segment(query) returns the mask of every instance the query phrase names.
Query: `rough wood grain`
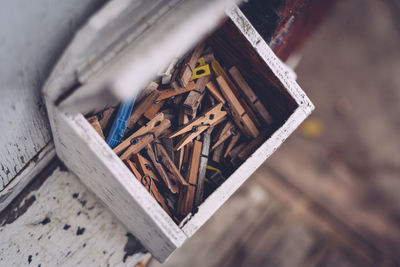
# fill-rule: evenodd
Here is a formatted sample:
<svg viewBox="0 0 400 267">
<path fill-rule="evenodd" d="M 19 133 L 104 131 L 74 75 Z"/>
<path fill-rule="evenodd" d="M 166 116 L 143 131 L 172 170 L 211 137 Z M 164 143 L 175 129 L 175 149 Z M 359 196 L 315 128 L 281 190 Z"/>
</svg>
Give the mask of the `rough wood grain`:
<svg viewBox="0 0 400 267">
<path fill-rule="evenodd" d="M 0 11 L 0 34 L 2 42 L 0 53 L 0 62 L 8 62 L 2 65 L 0 73 L 0 80 L 2 85 L 0 107 L 0 123 L 3 127 L 0 139 L 1 146 L 0 151 L 0 210 L 14 198 L 31 180 L 48 162 L 48 157 L 39 156 L 42 151 L 51 145 L 51 134 L 46 112 L 42 97 L 41 89 L 47 76 L 78 27 L 105 1 L 85 0 L 81 1 L 77 0 L 61 3 L 51 0 L 40 0 L 35 3 L 24 1 L 17 2 L 10 0 L 5 0 Z M 46 160 L 42 165 L 38 160 Z"/>
<path fill-rule="evenodd" d="M 142 259 L 146 252 L 137 240 L 115 217 L 88 188 L 83 185 L 73 173 L 64 170 L 56 159 L 37 179 L 22 192 L 11 205 L 0 214 L 0 235 L 2 242 L 0 242 L 0 266 L 98 266 L 133 265 Z"/>
<path fill-rule="evenodd" d="M 163 261 L 178 247 L 183 243 L 186 237 L 169 216 L 150 195 L 118 157 L 98 135 L 81 114 L 67 116 L 59 111 L 52 110 L 50 103 L 49 108 L 53 131 L 57 133 L 55 141 L 59 156 L 65 164 L 75 172 L 82 180 L 112 211 L 122 222 L 149 250 L 158 260 Z M 88 149 L 81 148 L 88 145 Z"/>
</svg>

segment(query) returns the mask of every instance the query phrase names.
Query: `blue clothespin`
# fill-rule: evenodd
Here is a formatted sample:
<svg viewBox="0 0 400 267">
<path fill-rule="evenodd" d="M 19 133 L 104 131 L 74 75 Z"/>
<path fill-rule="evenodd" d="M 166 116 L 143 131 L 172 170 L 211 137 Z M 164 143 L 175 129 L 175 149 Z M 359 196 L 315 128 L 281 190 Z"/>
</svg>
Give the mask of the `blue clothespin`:
<svg viewBox="0 0 400 267">
<path fill-rule="evenodd" d="M 124 102 L 120 105 L 115 119 L 113 123 L 110 131 L 107 137 L 107 143 L 112 149 L 119 145 L 124 135 L 126 128 L 126 123 L 128 120 L 132 112 L 136 97 L 135 99 Z"/>
</svg>

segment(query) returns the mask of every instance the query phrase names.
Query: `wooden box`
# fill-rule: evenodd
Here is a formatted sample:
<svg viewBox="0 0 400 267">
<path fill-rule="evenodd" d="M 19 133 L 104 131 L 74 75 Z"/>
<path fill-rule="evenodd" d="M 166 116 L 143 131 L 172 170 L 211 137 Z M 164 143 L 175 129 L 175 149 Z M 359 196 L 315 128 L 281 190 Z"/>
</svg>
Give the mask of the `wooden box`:
<svg viewBox="0 0 400 267">
<path fill-rule="evenodd" d="M 44 88 L 44 93 L 57 153 L 66 166 L 83 181 L 160 262 L 164 261 L 202 226 L 220 207 L 282 143 L 313 110 L 313 105 L 283 65 L 256 31 L 238 7 L 232 5 L 227 1 L 196 0 L 190 1 L 133 1 L 117 0 L 109 3 L 87 22 L 77 34 L 54 69 Z M 85 119 L 82 113 L 102 109 L 107 105 L 115 103 L 139 93 L 161 68 L 167 64 L 175 55 L 182 55 L 212 30 L 216 30 L 209 37 L 216 49 L 224 52 L 224 62 L 230 65 L 236 65 L 251 83 L 259 98 L 269 110 L 274 120 L 270 134 L 263 144 L 215 191 L 201 204 L 195 214 L 189 214 L 181 224 L 177 225 L 157 203 L 110 148 Z"/>
</svg>

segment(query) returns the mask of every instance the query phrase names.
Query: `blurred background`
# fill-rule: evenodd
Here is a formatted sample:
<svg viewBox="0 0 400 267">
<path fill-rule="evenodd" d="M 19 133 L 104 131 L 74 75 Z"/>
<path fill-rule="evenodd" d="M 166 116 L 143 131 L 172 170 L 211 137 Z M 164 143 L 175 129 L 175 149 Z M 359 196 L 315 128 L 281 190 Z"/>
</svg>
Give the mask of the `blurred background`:
<svg viewBox="0 0 400 267">
<path fill-rule="evenodd" d="M 292 60 L 301 58 L 296 70 L 299 83 L 316 106 L 314 113 L 217 213 L 205 226 L 163 265 L 152 261 L 149 266 L 368 266 L 400 266 L 400 69 L 400 1 L 355 0 L 350 1 L 338 1 L 323 19 L 318 28 Z"/>
</svg>

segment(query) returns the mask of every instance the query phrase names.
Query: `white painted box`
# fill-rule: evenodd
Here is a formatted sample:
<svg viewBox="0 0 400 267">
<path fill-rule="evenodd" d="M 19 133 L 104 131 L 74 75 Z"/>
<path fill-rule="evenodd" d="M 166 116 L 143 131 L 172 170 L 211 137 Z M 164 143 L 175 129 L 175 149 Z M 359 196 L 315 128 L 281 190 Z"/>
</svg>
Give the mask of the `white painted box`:
<svg viewBox="0 0 400 267">
<path fill-rule="evenodd" d="M 280 145 L 313 110 L 313 105 L 282 63 L 275 55 L 238 8 L 227 1 L 198 0 L 174 1 L 137 1 L 117 0 L 109 3 L 87 22 L 77 34 L 54 69 L 44 88 L 44 93 L 57 153 L 59 157 L 105 204 L 159 261 L 164 261 L 202 226 L 220 207 Z M 181 225 L 177 225 L 150 195 L 112 150 L 94 130 L 81 113 L 102 109 L 107 105 L 111 105 L 138 93 L 148 82 L 152 80 L 160 69 L 178 55 L 182 55 L 207 34 L 218 27 L 217 31 L 210 37 L 218 48 L 222 50 L 232 47 L 231 52 L 237 51 L 238 58 L 226 56 L 223 61 L 236 65 L 254 78 L 253 83 L 262 86 L 256 92 L 276 120 L 275 130 L 261 146 L 215 191 L 201 204 L 195 214 L 189 214 Z"/>
</svg>

